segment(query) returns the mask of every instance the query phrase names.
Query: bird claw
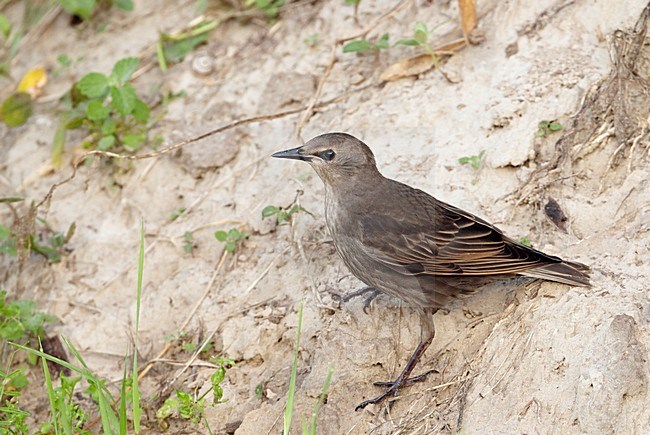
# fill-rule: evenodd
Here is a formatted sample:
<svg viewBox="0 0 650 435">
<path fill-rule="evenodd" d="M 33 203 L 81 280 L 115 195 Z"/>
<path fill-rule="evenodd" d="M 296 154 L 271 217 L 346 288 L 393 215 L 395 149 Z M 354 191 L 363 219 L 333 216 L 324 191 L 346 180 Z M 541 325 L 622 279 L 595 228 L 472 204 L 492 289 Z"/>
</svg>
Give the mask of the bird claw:
<svg viewBox="0 0 650 435">
<path fill-rule="evenodd" d="M 386 390 L 375 398 L 366 400 L 360 403 L 355 407 L 355 411 L 361 410 L 370 404 L 376 404 L 381 402 L 390 396 L 397 397 L 397 394 L 400 388 L 424 381 L 428 375 L 436 371 L 435 368 L 417 376 L 403 379 L 401 375 L 393 381 L 384 381 L 374 382 L 373 385 L 381 387 L 386 387 Z M 394 405 L 395 400 L 389 400 L 388 405 L 389 409 Z"/>
<path fill-rule="evenodd" d="M 407 386 L 411 385 L 415 383 L 423 382 L 428 376 L 430 374 L 437 371 L 434 369 L 429 370 L 417 376 L 414 376 L 404 380 L 401 384 L 401 386 Z M 372 384 L 379 387 L 385 387 L 389 388 L 393 386 L 396 381 L 379 381 Z"/>
<path fill-rule="evenodd" d="M 352 299 L 359 296 L 369 293 L 364 299 L 363 308 L 364 313 L 369 314 L 368 310 L 372 301 L 378 296 L 379 296 L 381 292 L 373 287 L 365 287 L 360 289 L 353 291 L 341 296 L 339 300 L 343 303 L 346 303 Z"/>
<path fill-rule="evenodd" d="M 384 400 L 389 396 L 396 397 L 400 386 L 397 380 L 395 382 L 391 382 L 392 385 L 388 388 L 381 394 L 375 398 L 366 400 L 360 403 L 355 407 L 355 412 L 365 408 L 368 404 L 375 404 L 379 403 Z M 394 400 L 387 402 L 390 409 L 393 404 Z"/>
</svg>

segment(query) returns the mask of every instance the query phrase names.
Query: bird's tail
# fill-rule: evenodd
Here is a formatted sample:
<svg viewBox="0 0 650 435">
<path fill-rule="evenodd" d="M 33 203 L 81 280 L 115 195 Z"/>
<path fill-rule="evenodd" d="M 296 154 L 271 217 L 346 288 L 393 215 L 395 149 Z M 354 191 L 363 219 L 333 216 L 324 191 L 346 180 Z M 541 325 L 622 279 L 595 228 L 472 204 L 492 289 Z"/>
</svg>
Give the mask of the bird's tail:
<svg viewBox="0 0 650 435">
<path fill-rule="evenodd" d="M 589 267 L 580 263 L 564 261 L 565 262 L 550 264 L 537 268 L 524 271 L 519 273 L 521 275 L 558 282 L 575 286 L 590 286 L 589 275 Z"/>
</svg>

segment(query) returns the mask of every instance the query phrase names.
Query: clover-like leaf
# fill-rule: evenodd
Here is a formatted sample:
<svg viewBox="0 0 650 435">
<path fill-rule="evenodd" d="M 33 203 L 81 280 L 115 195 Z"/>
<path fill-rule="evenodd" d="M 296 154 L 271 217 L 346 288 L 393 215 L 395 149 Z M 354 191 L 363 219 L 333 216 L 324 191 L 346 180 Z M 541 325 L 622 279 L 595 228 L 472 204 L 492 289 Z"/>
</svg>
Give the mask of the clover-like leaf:
<svg viewBox="0 0 650 435">
<path fill-rule="evenodd" d="M 109 84 L 108 77 L 103 74 L 95 72 L 91 72 L 82 77 L 76 85 L 77 89 L 85 96 L 91 98 L 101 98 L 105 96 L 108 90 Z"/>
</svg>

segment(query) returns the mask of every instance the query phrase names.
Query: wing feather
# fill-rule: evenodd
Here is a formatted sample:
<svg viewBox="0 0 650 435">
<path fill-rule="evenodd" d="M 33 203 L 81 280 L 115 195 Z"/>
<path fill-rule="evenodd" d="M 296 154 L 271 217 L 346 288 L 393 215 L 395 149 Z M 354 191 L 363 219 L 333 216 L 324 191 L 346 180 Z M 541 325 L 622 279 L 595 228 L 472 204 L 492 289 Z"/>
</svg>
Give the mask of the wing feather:
<svg viewBox="0 0 650 435">
<path fill-rule="evenodd" d="M 400 273 L 427 274 L 438 276 L 467 276 L 512 275 L 547 264 L 562 263 L 560 259 L 522 245 L 504 236 L 500 230 L 481 219 L 457 208 L 441 202 L 421 191 L 413 190 L 418 197 L 414 198 L 419 207 L 415 207 L 412 214 L 407 210 L 399 217 L 379 211 L 365 215 L 359 222 L 362 243 L 368 253 L 376 260 L 389 266 Z"/>
</svg>

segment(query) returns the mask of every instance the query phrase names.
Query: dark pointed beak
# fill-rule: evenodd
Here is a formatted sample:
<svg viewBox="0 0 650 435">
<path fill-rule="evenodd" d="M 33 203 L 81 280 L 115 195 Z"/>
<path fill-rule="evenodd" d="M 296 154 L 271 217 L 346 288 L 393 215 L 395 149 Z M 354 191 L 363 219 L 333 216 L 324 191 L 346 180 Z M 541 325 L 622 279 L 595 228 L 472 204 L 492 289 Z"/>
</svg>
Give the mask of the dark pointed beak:
<svg viewBox="0 0 650 435">
<path fill-rule="evenodd" d="M 295 148 L 277 152 L 271 155 L 271 157 L 279 158 L 292 159 L 307 161 L 311 160 L 311 155 L 302 155 L 302 147 Z"/>
</svg>

